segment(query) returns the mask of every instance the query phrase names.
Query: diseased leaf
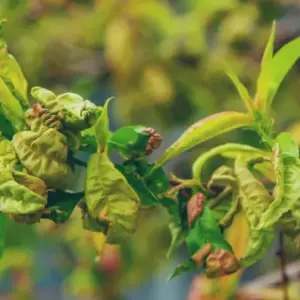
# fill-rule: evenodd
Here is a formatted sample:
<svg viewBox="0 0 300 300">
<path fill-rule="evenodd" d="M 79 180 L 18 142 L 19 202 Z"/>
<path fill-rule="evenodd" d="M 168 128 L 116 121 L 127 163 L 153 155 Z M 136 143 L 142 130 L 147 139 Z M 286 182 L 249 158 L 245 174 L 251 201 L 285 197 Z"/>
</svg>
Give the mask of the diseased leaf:
<svg viewBox="0 0 300 300">
<path fill-rule="evenodd" d="M 17 215 L 21 215 L 35 213 L 41 210 L 45 207 L 47 200 L 46 198 L 38 194 L 34 191 L 25 185 L 24 181 L 16 182 L 21 178 L 14 175 L 10 167 L 4 165 L 0 159 L 0 211 L 6 214 Z M 37 177 L 36 180 L 40 180 Z"/>
<path fill-rule="evenodd" d="M 240 260 L 240 264 L 242 268 L 247 268 L 255 263 L 263 257 L 267 252 L 270 248 L 274 240 L 276 233 L 275 229 L 271 227 L 272 228 L 267 228 L 260 230 L 251 229 L 250 233 L 250 237 L 248 242 L 248 246 L 244 257 Z"/>
<path fill-rule="evenodd" d="M 19 102 L 25 111 L 30 105 L 27 96 L 27 82 L 21 69 L 18 63 L 14 57 L 8 53 L 7 46 L 6 42 L 2 39 L 2 30 L 3 19 L 0 23 L 0 77 L 6 85 L 13 95 Z"/>
<path fill-rule="evenodd" d="M 253 108 L 253 103 L 248 91 L 246 88 L 236 75 L 232 71 L 228 69 L 227 72 L 228 77 L 229 77 L 235 86 L 240 96 L 243 101 L 246 108 L 247 108 L 248 112 L 252 112 Z"/>
<path fill-rule="evenodd" d="M 94 125 L 99 112 L 99 108 L 89 100 L 85 100 L 80 96 L 76 94 L 72 93 L 67 93 L 56 96 L 54 93 L 46 89 L 39 87 L 33 87 L 31 90 L 31 94 L 34 99 L 45 108 L 48 109 L 51 114 L 56 115 L 61 115 L 63 123 L 66 128 L 81 130 L 86 129 Z"/>
<path fill-rule="evenodd" d="M 3 163 L 7 166 L 14 166 L 17 164 L 18 160 L 16 153 L 10 141 L 0 136 L 0 158 Z"/>
<path fill-rule="evenodd" d="M 234 175 L 233 169 L 229 167 L 225 166 L 221 166 L 213 173 L 209 182 L 208 185 L 209 190 L 213 192 L 216 189 L 221 189 L 221 190 L 216 197 L 207 200 L 208 207 L 212 209 L 213 214 L 221 228 L 225 228 L 231 225 L 234 217 L 238 211 L 239 207 L 238 189 L 237 180 Z"/>
<path fill-rule="evenodd" d="M 73 211 L 80 200 L 84 197 L 84 193 L 76 193 L 64 191 L 57 190 L 55 191 L 48 191 L 48 202 L 46 206 L 46 210 L 47 212 L 43 214 L 42 218 L 50 219 L 56 223 L 63 223 L 67 221 L 70 217 Z"/>
<path fill-rule="evenodd" d="M 222 134 L 233 130 L 239 128 L 252 126 L 253 122 L 252 118 L 248 115 L 243 113 L 233 112 L 223 112 L 208 117 L 196 123 L 187 129 L 175 143 L 168 148 L 158 160 L 155 165 L 155 169 L 163 165 L 168 161 L 197 145 L 212 138 Z"/>
<path fill-rule="evenodd" d="M 65 137 L 55 129 L 43 126 L 38 132 L 24 131 L 16 134 L 13 139 L 12 143 L 20 161 L 25 167 L 29 173 L 44 180 L 48 187 L 64 189 L 71 179 L 72 172 L 70 167 L 67 163 L 68 149 L 66 143 L 67 141 Z"/>
<path fill-rule="evenodd" d="M 262 229 L 258 229 L 258 225 L 262 214 L 266 211 L 274 199 L 265 188 L 262 183 L 258 181 L 248 169 L 247 163 L 243 158 L 239 157 L 236 161 L 234 166 L 236 175 L 239 183 L 239 194 L 242 207 L 250 229 L 250 236 L 246 253 L 244 257 L 240 261 L 241 267 L 248 267 L 256 262 L 263 257 L 270 246 L 275 236 L 275 230 L 272 226 Z"/>
<path fill-rule="evenodd" d="M 94 153 L 89 160 L 87 170 L 85 197 L 89 215 L 92 219 L 106 221 L 110 224 L 108 232 L 108 243 L 119 243 L 130 237 L 134 232 L 136 228 L 136 223 L 139 210 L 140 200 L 138 196 L 129 184 L 126 179 L 114 166 L 105 153 Z"/>
<path fill-rule="evenodd" d="M 100 116 L 97 120 L 95 126 L 95 134 L 98 146 L 99 147 L 104 151 L 107 149 L 109 139 L 111 135 L 109 128 L 108 105 L 112 99 L 113 98 L 111 98 L 106 101 L 106 102 L 103 108 L 102 112 Z"/>
<path fill-rule="evenodd" d="M 213 158 L 218 155 L 223 156 L 229 158 L 235 159 L 239 156 L 248 157 L 267 157 L 267 158 L 271 157 L 271 152 L 267 152 L 257 148 L 246 145 L 237 144 L 233 143 L 229 143 L 214 148 L 206 152 L 199 157 L 193 164 L 193 176 L 201 186 L 202 184 L 202 175 L 204 167 L 207 162 Z"/>
<path fill-rule="evenodd" d="M 300 172 L 300 164 L 299 159 L 293 160 L 287 160 L 283 161 L 283 157 L 281 155 L 280 144 L 276 144 L 274 151 L 274 156 L 273 160 L 274 170 L 276 175 L 277 183 L 275 193 L 275 200 L 261 216 L 260 219 L 259 228 L 265 228 L 274 224 L 280 219 L 283 214 L 291 210 L 294 205 L 299 201 L 300 197 L 299 190 L 300 192 L 300 184 L 299 180 Z"/>
</svg>

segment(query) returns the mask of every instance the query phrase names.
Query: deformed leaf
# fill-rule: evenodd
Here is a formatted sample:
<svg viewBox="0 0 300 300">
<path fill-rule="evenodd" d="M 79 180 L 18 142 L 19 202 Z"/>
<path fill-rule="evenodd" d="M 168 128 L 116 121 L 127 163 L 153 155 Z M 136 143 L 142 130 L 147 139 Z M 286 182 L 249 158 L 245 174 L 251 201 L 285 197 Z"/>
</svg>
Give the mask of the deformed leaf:
<svg viewBox="0 0 300 300">
<path fill-rule="evenodd" d="M 274 224 L 280 219 L 282 215 L 292 209 L 293 206 L 299 201 L 300 197 L 299 190 L 300 192 L 300 185 L 299 181 L 300 171 L 300 166 L 299 159 L 293 160 L 283 161 L 283 157 L 281 156 L 280 145 L 276 144 L 274 151 L 274 156 L 273 160 L 274 170 L 276 175 L 277 183 L 275 193 L 275 200 L 261 216 L 260 219 L 259 228 L 264 228 Z"/>
<path fill-rule="evenodd" d="M 0 159 L 0 211 L 6 214 L 15 215 L 21 215 L 35 213 L 41 210 L 45 207 L 47 200 L 46 198 L 38 194 L 25 185 L 21 180 L 19 184 L 17 181 L 18 177 L 15 178 L 11 169 L 3 164 L 3 163 Z M 37 182 L 40 179 L 36 178 Z"/>
<path fill-rule="evenodd" d="M 155 168 L 164 165 L 168 161 L 179 155 L 184 152 L 201 143 L 219 135 L 226 133 L 238 128 L 249 127 L 253 124 L 252 118 L 248 115 L 243 113 L 233 112 L 222 112 L 208 117 L 196 123 L 187 129 L 175 143 L 168 148 L 158 160 L 156 163 Z"/>
<path fill-rule="evenodd" d="M 72 174 L 71 169 L 67 163 L 68 150 L 66 143 L 66 137 L 53 128 L 49 128 L 44 126 L 38 132 L 24 131 L 16 134 L 13 139 L 12 143 L 20 161 L 25 167 L 29 173 L 45 181 L 48 187 L 53 188 L 63 188 L 68 184 Z"/>
<path fill-rule="evenodd" d="M 16 153 L 13 146 L 10 141 L 0 136 L 0 156 L 1 160 L 5 165 L 14 166 L 17 164 L 18 160 Z"/>
<path fill-rule="evenodd" d="M 99 108 L 94 104 L 88 100 L 84 100 L 81 96 L 73 93 L 67 93 L 56 96 L 54 93 L 46 89 L 39 87 L 33 87 L 31 90 L 31 94 L 34 99 L 40 104 L 44 107 L 49 110 L 50 113 L 55 115 L 59 114 L 62 115 L 64 126 L 68 128 L 80 130 L 87 129 L 93 125 L 97 117 L 99 112 Z"/>
<path fill-rule="evenodd" d="M 140 200 L 137 194 L 128 183 L 125 177 L 118 171 L 105 153 L 94 153 L 89 160 L 87 170 L 85 197 L 89 215 L 93 219 L 106 221 L 110 224 L 108 232 L 108 243 L 119 243 L 127 239 L 134 233 L 139 210 Z"/>
<path fill-rule="evenodd" d="M 270 248 L 275 238 L 276 232 L 274 228 L 270 227 L 260 230 L 251 229 L 247 249 L 245 255 L 240 261 L 240 266 L 243 268 L 247 268 L 255 263 L 263 257 L 267 252 Z"/>
<path fill-rule="evenodd" d="M 213 158 L 218 155 L 228 158 L 235 159 L 239 156 L 248 157 L 262 157 L 271 158 L 271 152 L 267 152 L 257 148 L 251 146 L 239 144 L 232 143 L 228 143 L 214 148 L 206 152 L 199 157 L 193 164 L 193 176 L 201 186 L 202 184 L 202 175 L 204 167 L 207 162 Z"/>
<path fill-rule="evenodd" d="M 275 236 L 275 231 L 272 226 L 266 227 L 262 229 L 258 229 L 258 225 L 262 214 L 266 211 L 274 199 L 265 188 L 261 182 L 257 180 L 254 176 L 248 169 L 247 163 L 243 158 L 239 157 L 235 163 L 235 171 L 239 184 L 239 194 L 242 207 L 250 229 L 250 236 L 246 253 L 244 257 L 240 261 L 241 267 L 247 267 L 253 264 L 263 257 L 270 246 Z"/>
</svg>

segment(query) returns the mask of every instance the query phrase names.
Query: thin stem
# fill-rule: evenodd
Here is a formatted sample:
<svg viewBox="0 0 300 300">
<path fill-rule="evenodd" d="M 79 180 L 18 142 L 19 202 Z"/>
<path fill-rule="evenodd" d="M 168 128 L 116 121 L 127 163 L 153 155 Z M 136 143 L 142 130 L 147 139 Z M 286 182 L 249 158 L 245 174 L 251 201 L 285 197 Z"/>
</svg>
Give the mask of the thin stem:
<svg viewBox="0 0 300 300">
<path fill-rule="evenodd" d="M 284 241 L 283 234 L 281 231 L 279 234 L 279 249 L 277 252 L 277 256 L 279 257 L 280 263 L 280 267 L 282 280 L 281 282 L 283 294 L 283 300 L 289 300 L 288 291 L 288 284 L 289 280 L 288 276 L 286 272 L 286 264 L 284 248 Z"/>
</svg>

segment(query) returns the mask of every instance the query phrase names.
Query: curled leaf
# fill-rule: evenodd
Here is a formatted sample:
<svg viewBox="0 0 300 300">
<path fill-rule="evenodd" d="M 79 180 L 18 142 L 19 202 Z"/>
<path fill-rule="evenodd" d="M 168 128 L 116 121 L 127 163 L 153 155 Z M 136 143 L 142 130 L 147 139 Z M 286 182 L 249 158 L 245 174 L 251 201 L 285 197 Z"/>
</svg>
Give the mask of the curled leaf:
<svg viewBox="0 0 300 300">
<path fill-rule="evenodd" d="M 93 219 L 107 222 L 109 225 L 108 234 L 108 243 L 118 243 L 131 236 L 134 232 L 136 228 L 136 223 L 139 209 L 140 201 L 139 197 L 129 184 L 124 176 L 118 171 L 105 153 L 94 153 L 89 160 L 87 170 L 85 197 L 89 215 Z"/>
<path fill-rule="evenodd" d="M 84 100 L 81 96 L 73 93 L 67 93 L 57 96 L 52 92 L 46 89 L 39 87 L 34 87 L 31 91 L 31 95 L 36 101 L 44 107 L 49 110 L 50 113 L 55 115 L 60 114 L 63 116 L 63 122 L 66 128 L 69 128 L 82 130 L 91 127 L 94 123 L 97 117 L 99 110 L 93 103 L 88 100 Z"/>
<path fill-rule="evenodd" d="M 275 231 L 273 227 L 267 227 L 262 229 L 258 229 L 259 222 L 262 214 L 269 207 L 273 200 L 273 198 L 265 188 L 261 182 L 257 180 L 249 170 L 246 161 L 240 157 L 236 160 L 234 168 L 239 184 L 239 195 L 242 207 L 250 229 L 250 236 L 246 253 L 244 257 L 240 261 L 241 267 L 247 267 L 253 264 L 263 257 L 268 249 L 271 245 L 275 236 Z"/>
<path fill-rule="evenodd" d="M 282 215 L 291 210 L 296 203 L 299 202 L 300 196 L 299 192 L 300 190 L 299 175 L 300 177 L 300 166 L 299 159 L 287 160 L 283 161 L 279 144 L 277 144 L 274 149 L 274 156 L 273 160 L 274 170 L 276 175 L 277 183 L 275 193 L 275 200 L 271 204 L 266 211 L 264 211 L 260 218 L 259 228 L 264 228 L 270 226 L 274 224 L 280 219 Z"/>
<path fill-rule="evenodd" d="M 47 199 L 29 188 L 33 186 L 40 185 L 43 189 L 43 184 L 41 180 L 37 178 L 34 178 L 26 174 L 22 174 L 22 175 L 18 172 L 13 172 L 10 167 L 5 166 L 0 160 L 0 211 L 6 214 L 13 215 L 24 215 L 29 214 L 36 213 L 40 211 L 46 206 Z M 18 179 L 20 183 L 16 181 Z"/>
<path fill-rule="evenodd" d="M 69 182 L 72 172 L 67 162 L 68 151 L 66 143 L 66 138 L 56 130 L 52 128 L 42 127 L 39 132 L 24 131 L 15 135 L 12 142 L 18 157 L 29 173 L 45 181 L 48 187 L 53 188 L 64 188 Z"/>
<path fill-rule="evenodd" d="M 203 154 L 194 162 L 193 167 L 193 176 L 197 181 L 199 185 L 202 185 L 202 174 L 206 163 L 213 158 L 218 155 L 228 158 L 235 159 L 239 156 L 248 157 L 262 157 L 271 158 L 271 153 L 251 146 L 239 144 L 232 143 L 228 143 L 214 148 L 208 151 Z"/>
</svg>

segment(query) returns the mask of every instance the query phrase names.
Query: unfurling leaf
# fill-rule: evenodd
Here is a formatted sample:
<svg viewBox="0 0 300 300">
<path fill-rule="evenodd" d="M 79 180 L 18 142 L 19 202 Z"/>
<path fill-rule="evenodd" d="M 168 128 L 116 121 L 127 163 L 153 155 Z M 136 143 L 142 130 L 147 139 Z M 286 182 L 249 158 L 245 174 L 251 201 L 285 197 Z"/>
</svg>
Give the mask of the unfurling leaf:
<svg viewBox="0 0 300 300">
<path fill-rule="evenodd" d="M 39 87 L 35 87 L 31 89 L 31 94 L 34 99 L 45 108 L 48 109 L 51 114 L 56 115 L 61 114 L 63 123 L 66 128 L 78 130 L 82 130 L 91 127 L 94 123 L 97 117 L 99 110 L 97 106 L 88 100 L 84 100 L 81 96 L 73 93 L 67 93 L 56 96 L 54 93 L 46 89 Z"/>
<path fill-rule="evenodd" d="M 219 135 L 229 132 L 235 129 L 246 127 L 249 127 L 254 124 L 252 118 L 248 115 L 243 113 L 233 112 L 223 112 L 208 117 L 196 123 L 187 129 L 176 142 L 171 145 L 157 161 L 155 167 L 156 168 L 163 165 L 168 161 L 179 155 L 184 152 L 201 143 Z"/>
<path fill-rule="evenodd" d="M 261 68 L 259 76 L 257 82 L 257 92 L 255 102 L 256 107 L 258 111 L 262 113 L 266 111 L 268 108 L 268 91 L 269 87 L 268 84 L 271 78 L 273 68 L 272 67 L 274 47 L 275 34 L 275 30 L 276 24 L 274 21 L 273 23 L 270 35 L 263 56 L 261 64 Z"/>
<path fill-rule="evenodd" d="M 254 176 L 248 169 L 247 161 L 240 157 L 236 160 L 234 168 L 239 184 L 239 195 L 242 207 L 250 229 L 250 236 L 246 253 L 244 257 L 240 261 L 241 267 L 248 267 L 256 262 L 264 256 L 271 245 L 275 236 L 275 230 L 272 226 L 266 227 L 262 229 L 258 229 L 261 216 L 268 208 L 274 199 L 265 188 L 261 182 L 257 180 Z"/>
<path fill-rule="evenodd" d="M 109 226 L 108 233 L 108 243 L 119 243 L 130 237 L 134 232 L 136 228 L 136 224 L 139 210 L 140 200 L 137 194 L 128 183 L 125 177 L 118 171 L 105 153 L 95 153 L 89 159 L 87 171 L 85 197 L 89 215 L 92 219 L 106 222 Z"/>
<path fill-rule="evenodd" d="M 248 91 L 246 88 L 236 75 L 232 71 L 228 69 L 227 72 L 228 77 L 229 77 L 235 86 L 246 107 L 249 113 L 250 111 L 250 114 L 253 110 L 253 103 Z"/>
<path fill-rule="evenodd" d="M 38 132 L 24 131 L 15 135 L 12 143 L 19 159 L 29 173 L 45 181 L 46 185 L 51 188 L 65 188 L 69 182 L 72 172 L 67 162 L 68 151 L 66 143 L 66 138 L 56 130 L 51 128 L 43 127 Z"/>
<path fill-rule="evenodd" d="M 98 147 L 103 151 L 106 151 L 108 144 L 109 138 L 111 134 L 109 127 L 108 107 L 108 106 L 110 102 L 113 98 L 109 98 L 111 99 L 108 99 L 103 107 L 102 113 L 101 114 L 99 118 L 98 118 L 94 127 L 96 140 L 97 140 Z"/>
</svg>

